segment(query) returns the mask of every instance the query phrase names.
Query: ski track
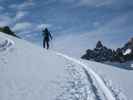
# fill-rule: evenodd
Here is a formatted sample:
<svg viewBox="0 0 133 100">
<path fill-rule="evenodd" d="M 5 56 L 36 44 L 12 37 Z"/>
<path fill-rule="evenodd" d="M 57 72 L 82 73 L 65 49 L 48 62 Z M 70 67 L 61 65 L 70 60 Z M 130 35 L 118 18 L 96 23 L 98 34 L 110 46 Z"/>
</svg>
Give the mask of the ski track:
<svg viewBox="0 0 133 100">
<path fill-rule="evenodd" d="M 105 96 L 107 100 L 116 100 L 116 99 L 113 94 L 110 90 L 105 84 L 103 80 L 102 80 L 98 74 L 97 74 L 90 68 L 85 64 L 82 62 L 78 60 L 68 56 L 61 53 L 55 53 L 59 56 L 65 57 L 64 58 L 69 60 L 73 62 L 82 66 L 83 68 L 83 69 L 88 77 L 88 78 L 90 81 L 94 81 L 90 78 L 91 74 L 95 79 L 98 84 L 100 89 L 101 89 Z M 99 97 L 96 92 L 95 96 L 99 98 Z M 96 88 L 93 83 L 92 85 L 93 87 Z M 94 93 L 95 91 L 95 90 L 94 88 Z M 94 82 L 90 82 L 92 83 Z"/>
</svg>

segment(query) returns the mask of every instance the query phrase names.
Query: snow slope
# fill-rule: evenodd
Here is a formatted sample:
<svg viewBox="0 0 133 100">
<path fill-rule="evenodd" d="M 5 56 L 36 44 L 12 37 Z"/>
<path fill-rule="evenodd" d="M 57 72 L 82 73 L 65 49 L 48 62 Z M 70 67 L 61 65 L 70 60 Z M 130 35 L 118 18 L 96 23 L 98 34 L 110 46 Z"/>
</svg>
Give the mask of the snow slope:
<svg viewBox="0 0 133 100">
<path fill-rule="evenodd" d="M 97 82 L 100 86 L 99 88 L 101 88 L 104 93 L 104 94 L 106 97 L 106 99 L 111 100 L 115 100 L 115 98 L 113 94 L 111 92 L 107 87 L 101 78 L 92 70 L 88 67 L 82 62 L 77 60 L 65 55 L 63 55 L 59 53 L 57 54 L 60 55 L 66 58 L 67 59 L 72 61 L 82 66 L 83 68 L 86 72 L 91 74 L 92 75 L 93 75 Z"/>
<path fill-rule="evenodd" d="M 121 63 L 115 63 L 111 64 L 107 62 L 107 64 L 103 64 L 95 62 L 90 61 L 82 60 L 88 67 L 92 69 L 99 75 L 104 79 L 102 80 L 108 80 L 107 84 L 112 84 L 114 89 L 116 87 L 118 89 L 117 94 L 119 94 L 121 90 L 128 98 L 128 100 L 133 100 L 133 94 L 132 96 L 133 90 L 133 77 L 132 79 L 133 73 L 133 63 L 132 61 L 127 63 L 119 64 Z M 94 36 L 89 36 L 89 34 L 81 34 L 79 35 L 75 35 L 63 37 L 60 37 L 60 38 L 56 40 L 55 45 L 53 48 L 53 49 L 71 56 L 77 58 L 75 59 L 80 59 L 80 58 L 85 52 L 85 50 L 94 48 L 95 45 L 98 40 L 102 40 L 102 42 L 106 42 L 104 44 L 108 46 L 110 46 L 110 48 L 116 48 L 120 47 L 124 44 L 124 40 L 123 43 L 118 40 L 120 44 L 114 43 L 113 44 L 111 39 L 111 41 L 100 38 L 99 37 L 98 35 Z M 131 50 L 127 50 L 124 54 L 129 54 Z"/>
<path fill-rule="evenodd" d="M 95 63 L 97 62 L 83 60 L 84 63 L 88 66 L 89 66 L 106 81 L 107 81 L 107 84 L 110 84 L 114 87 L 112 88 L 116 88 L 120 90 L 117 90 L 118 94 L 122 91 L 122 94 L 123 92 L 126 96 L 127 98 L 128 96 L 128 100 L 133 100 L 133 94 L 132 96 L 133 90 L 133 77 L 132 79 L 133 74 L 133 70 L 123 69 L 125 68 L 120 68 L 116 66 L 106 65 L 107 64 Z"/>
<path fill-rule="evenodd" d="M 57 53 L 52 51 L 48 51 L 36 46 L 29 43 L 23 40 L 18 39 L 11 36 L 8 36 L 2 33 L 0 33 L 0 100 L 126 100 L 125 96 L 123 95 L 116 96 L 116 95 L 115 91 L 111 90 L 103 79 L 90 68 L 89 67 L 93 65 L 91 65 L 87 66 L 87 65 L 80 61 L 60 53 Z"/>
</svg>

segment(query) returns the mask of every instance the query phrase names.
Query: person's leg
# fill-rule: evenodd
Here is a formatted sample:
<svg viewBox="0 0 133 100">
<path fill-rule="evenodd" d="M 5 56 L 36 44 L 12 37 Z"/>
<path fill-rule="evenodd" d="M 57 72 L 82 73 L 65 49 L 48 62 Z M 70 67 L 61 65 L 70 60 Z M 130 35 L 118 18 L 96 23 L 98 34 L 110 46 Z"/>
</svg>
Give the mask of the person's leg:
<svg viewBox="0 0 133 100">
<path fill-rule="evenodd" d="M 49 49 L 49 42 L 47 40 L 46 45 L 47 43 L 47 49 Z"/>
<path fill-rule="evenodd" d="M 43 42 L 43 48 L 45 48 L 45 39 Z"/>
</svg>

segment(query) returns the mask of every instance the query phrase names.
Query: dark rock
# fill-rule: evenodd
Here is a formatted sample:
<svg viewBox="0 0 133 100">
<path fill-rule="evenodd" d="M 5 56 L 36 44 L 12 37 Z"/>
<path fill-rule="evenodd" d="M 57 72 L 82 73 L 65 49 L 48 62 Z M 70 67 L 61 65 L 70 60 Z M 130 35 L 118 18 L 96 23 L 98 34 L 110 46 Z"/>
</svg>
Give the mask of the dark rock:
<svg viewBox="0 0 133 100">
<path fill-rule="evenodd" d="M 118 62 L 123 63 L 130 60 L 133 60 L 133 38 L 132 38 L 121 48 L 119 48 L 115 50 L 110 49 L 103 45 L 101 41 L 98 41 L 95 48 L 92 50 L 88 49 L 86 52 L 86 54 L 84 54 L 81 58 L 89 60 L 93 60 L 99 62 L 104 62 L 108 61 L 113 62 Z M 131 53 L 129 54 L 124 55 L 124 51 L 125 53 L 127 49 L 128 50 L 129 48 L 131 51 Z"/>
<path fill-rule="evenodd" d="M 18 38 L 21 38 L 14 33 L 16 32 L 14 32 L 7 26 L 4 27 L 0 27 L 0 32 L 6 33 L 6 34 L 14 36 Z"/>
<path fill-rule="evenodd" d="M 98 41 L 96 45 L 96 49 L 101 49 L 103 46 L 101 42 L 102 41 Z"/>
</svg>

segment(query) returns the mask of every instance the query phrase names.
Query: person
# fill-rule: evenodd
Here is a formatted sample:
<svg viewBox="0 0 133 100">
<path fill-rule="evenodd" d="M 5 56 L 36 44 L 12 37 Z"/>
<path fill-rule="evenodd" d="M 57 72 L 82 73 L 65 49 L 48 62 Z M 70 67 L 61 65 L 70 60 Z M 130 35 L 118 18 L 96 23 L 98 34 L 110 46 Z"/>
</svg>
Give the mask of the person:
<svg viewBox="0 0 133 100">
<path fill-rule="evenodd" d="M 49 46 L 50 39 L 51 41 L 52 39 L 53 38 L 51 34 L 46 27 L 43 31 L 43 48 L 49 49 L 50 44 Z M 46 46 L 47 46 L 47 47 L 46 48 Z"/>
</svg>

